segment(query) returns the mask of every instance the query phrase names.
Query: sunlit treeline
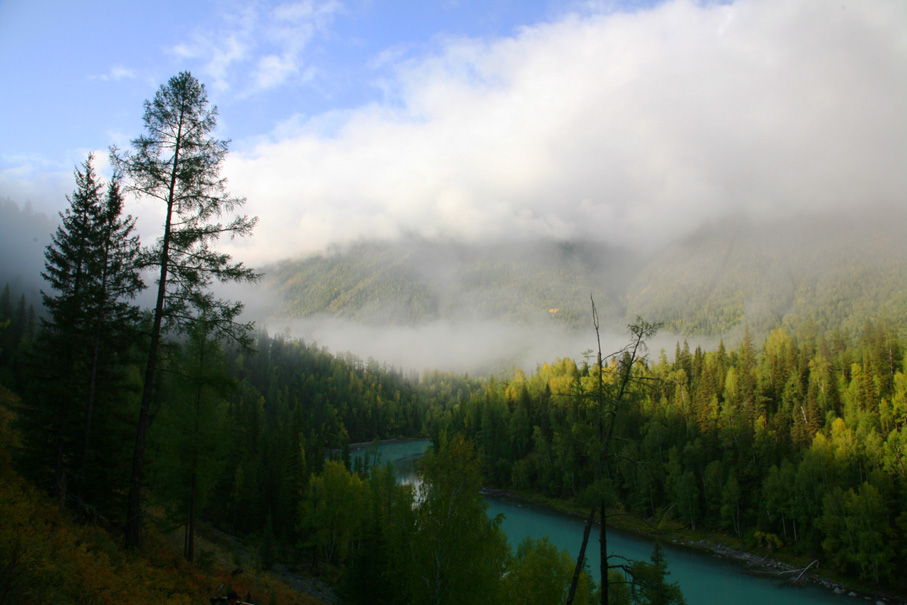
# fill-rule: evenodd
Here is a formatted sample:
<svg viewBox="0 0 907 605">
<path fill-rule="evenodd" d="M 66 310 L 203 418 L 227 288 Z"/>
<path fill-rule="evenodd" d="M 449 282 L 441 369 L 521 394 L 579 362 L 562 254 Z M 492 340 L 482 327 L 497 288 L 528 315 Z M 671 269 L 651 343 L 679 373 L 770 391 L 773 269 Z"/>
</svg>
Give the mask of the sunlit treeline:
<svg viewBox="0 0 907 605">
<path fill-rule="evenodd" d="M 858 337 L 805 330 L 795 336 L 778 328 L 758 348 L 747 334 L 736 350 L 690 351 L 686 343 L 677 346 L 672 361 L 663 353 L 647 364 L 636 366 L 634 397 L 619 408 L 606 473 L 612 505 L 646 518 L 669 515 L 688 527 L 719 529 L 742 537 L 751 547 L 781 548 L 818 557 L 826 564 L 880 584 L 897 582 L 897 563 L 907 556 L 907 386 L 903 341 L 883 322 L 868 322 Z M 564 360 L 539 366 L 531 376 L 517 371 L 510 379 L 488 383 L 485 392 L 437 413 L 431 428 L 435 437 L 461 431 L 475 439 L 482 454 L 488 479 L 494 483 L 584 501 L 593 482 L 597 379 L 595 366 Z M 605 396 L 614 372 L 614 364 L 604 370 Z"/>
<path fill-rule="evenodd" d="M 176 526 L 186 526 L 186 558 L 193 557 L 194 524 L 203 521 L 253 540 L 265 565 L 277 559 L 354 568 L 368 540 L 365 524 L 344 538 L 325 511 L 338 488 L 344 506 L 371 498 L 380 476 L 350 464 L 348 444 L 398 437 L 429 436 L 438 447 L 462 435 L 476 443 L 485 482 L 533 490 L 587 504 L 596 471 L 596 430 L 600 409 L 596 366 L 565 359 L 502 379 L 479 379 L 439 372 L 413 377 L 371 361 L 333 355 L 314 345 L 258 333 L 252 351 L 216 344 L 201 324 L 167 345 L 148 447 L 149 503 L 158 504 Z M 826 564 L 881 584 L 896 583 L 896 562 L 907 556 L 907 470 L 907 384 L 904 343 L 885 322 L 868 322 L 858 335 L 804 329 L 796 334 L 777 329 L 758 346 L 748 334 L 737 348 L 705 351 L 678 344 L 672 359 L 663 353 L 635 366 L 632 395 L 616 411 L 613 439 L 605 471 L 611 505 L 648 519 L 668 515 L 688 527 L 716 529 L 740 536 L 749 545 L 813 555 Z M 21 439 L 15 464 L 41 487 L 53 492 L 52 478 L 60 472 L 71 477 L 67 495 L 78 510 L 121 524 L 131 437 L 138 396 L 141 361 L 128 347 L 110 361 L 108 391 L 98 399 L 92 455 L 55 456 L 55 443 L 80 443 L 81 423 L 40 425 L 47 418 L 30 404 L 29 386 L 42 376 L 41 351 L 33 349 L 35 315 L 3 293 L 3 385 L 24 395 L 16 411 Z M 602 392 L 607 400 L 616 365 L 604 368 Z M 141 329 L 133 346 L 141 347 Z"/>
</svg>

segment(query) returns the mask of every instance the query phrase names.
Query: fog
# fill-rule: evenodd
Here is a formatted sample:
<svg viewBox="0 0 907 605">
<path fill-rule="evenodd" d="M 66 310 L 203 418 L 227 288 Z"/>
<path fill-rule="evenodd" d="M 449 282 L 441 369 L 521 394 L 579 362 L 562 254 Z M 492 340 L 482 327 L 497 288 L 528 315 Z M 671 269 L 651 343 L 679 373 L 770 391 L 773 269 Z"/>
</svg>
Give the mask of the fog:
<svg viewBox="0 0 907 605">
<path fill-rule="evenodd" d="M 384 97 L 361 106 L 314 115 L 293 114 L 268 133 L 234 142 L 224 168 L 231 192 L 249 198 L 245 211 L 261 219 L 252 238 L 220 242 L 222 250 L 257 268 L 363 242 L 417 240 L 526 250 L 540 244 L 584 241 L 652 256 L 728 219 L 778 225 L 799 216 L 847 216 L 868 207 L 903 208 L 907 191 L 907 4 L 900 0 L 841 1 L 738 0 L 730 3 L 676 0 L 626 12 L 608 9 L 609 3 L 597 4 L 493 38 L 437 37 L 428 53 L 391 58 L 390 76 L 367 85 L 381 87 Z M 592 331 L 565 331 L 548 322 L 515 323 L 495 317 L 427 318 L 416 326 L 379 327 L 320 317 L 293 323 L 274 318 L 278 295 L 261 285 L 223 291 L 247 303 L 247 317 L 272 330 L 407 369 L 439 368 L 473 372 L 482 367 L 529 366 L 561 356 L 575 357 L 595 345 Z M 9 171 L 0 175 L 0 188 L 21 204 L 30 199 L 50 215 L 64 204 L 73 182 L 50 173 L 28 181 Z M 139 216 L 139 230 L 146 244 L 159 234 L 161 208 L 134 200 L 126 211 Z M 448 293 L 459 293 L 462 274 L 448 259 L 425 257 L 422 271 L 446 275 Z M 617 349 L 626 339 L 620 317 L 611 317 L 605 348 Z M 108 171 L 102 150 L 98 155 L 100 173 Z M 674 337 L 667 334 L 664 346 L 672 351 Z"/>
<path fill-rule="evenodd" d="M 515 367 L 530 373 L 543 363 L 552 363 L 561 358 L 569 358 L 582 363 L 587 352 L 596 350 L 597 345 L 590 312 L 589 329 L 584 332 L 568 331 L 554 324 L 527 325 L 503 320 L 438 321 L 416 326 L 383 326 L 369 325 L 331 317 L 313 317 L 300 320 L 276 320 L 265 322 L 270 334 L 302 339 L 337 353 L 349 352 L 363 360 L 371 359 L 406 372 L 418 372 L 434 369 L 477 376 L 494 375 L 508 377 Z M 619 351 L 630 341 L 629 334 L 615 325 L 601 331 L 602 351 L 604 356 Z M 662 335 L 649 342 L 650 359 L 655 359 L 663 347 L 672 359 L 677 339 L 671 335 Z"/>
<path fill-rule="evenodd" d="M 51 235 L 58 222 L 56 216 L 52 218 L 25 205 L 21 206 L 11 199 L 0 197 L 0 288 L 8 282 L 19 295 L 23 293 L 37 302 L 38 290 L 45 287 L 40 274 L 44 267 L 44 249 L 51 241 Z"/>
<path fill-rule="evenodd" d="M 553 22 L 524 27 L 508 37 L 489 39 L 442 38 L 431 55 L 399 62 L 393 79 L 383 82 L 385 101 L 329 115 L 295 115 L 259 141 L 244 143 L 227 161 L 232 187 L 249 197 L 249 212 L 261 218 L 256 237 L 233 248 L 237 255 L 258 263 L 320 251 L 332 244 L 407 236 L 475 242 L 522 239 L 591 240 L 652 249 L 691 234 L 704 223 L 734 216 L 771 220 L 799 212 L 834 211 L 875 203 L 902 204 L 907 186 L 907 120 L 902 119 L 907 100 L 907 4 L 897 0 L 846 2 L 767 0 L 720 3 L 677 0 L 629 13 L 607 12 L 573 13 Z"/>
</svg>

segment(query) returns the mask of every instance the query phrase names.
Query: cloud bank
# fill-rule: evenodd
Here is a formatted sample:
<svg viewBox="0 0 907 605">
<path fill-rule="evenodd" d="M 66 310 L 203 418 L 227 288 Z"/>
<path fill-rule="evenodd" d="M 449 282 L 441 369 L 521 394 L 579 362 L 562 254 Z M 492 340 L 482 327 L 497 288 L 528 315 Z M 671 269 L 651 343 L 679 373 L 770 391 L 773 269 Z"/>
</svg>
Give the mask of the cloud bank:
<svg viewBox="0 0 907 605">
<path fill-rule="evenodd" d="M 399 62 L 382 101 L 347 112 L 290 119 L 263 141 L 229 157 L 226 169 L 232 190 L 248 197 L 247 211 L 261 218 L 253 239 L 229 244 L 232 253 L 253 264 L 319 251 L 331 243 L 408 235 L 469 241 L 523 238 L 586 238 L 649 247 L 686 235 L 702 223 L 738 213 L 754 218 L 775 218 L 788 212 L 847 209 L 867 204 L 904 204 L 907 186 L 907 4 L 897 0 L 829 3 L 823 0 L 741 0 L 729 5 L 679 0 L 632 13 L 569 14 L 556 22 L 522 28 L 510 37 L 495 39 L 440 38 L 433 55 Z"/>
<path fill-rule="evenodd" d="M 582 353 L 595 346 L 594 334 L 588 333 L 569 333 L 553 326 L 536 326 L 532 329 L 503 321 L 434 322 L 420 326 L 370 326 L 331 317 L 313 317 L 308 319 L 268 321 L 267 330 L 292 338 L 301 338 L 338 354 L 350 352 L 363 360 L 374 359 L 403 371 L 420 373 L 432 369 L 477 375 L 508 374 L 516 367 L 531 373 L 540 364 L 566 358 L 582 361 Z M 608 355 L 621 349 L 627 342 L 627 334 L 604 330 L 602 334 L 603 354 Z M 674 348 L 675 340 L 668 335 L 649 344 L 650 358 L 662 348 Z"/>
</svg>

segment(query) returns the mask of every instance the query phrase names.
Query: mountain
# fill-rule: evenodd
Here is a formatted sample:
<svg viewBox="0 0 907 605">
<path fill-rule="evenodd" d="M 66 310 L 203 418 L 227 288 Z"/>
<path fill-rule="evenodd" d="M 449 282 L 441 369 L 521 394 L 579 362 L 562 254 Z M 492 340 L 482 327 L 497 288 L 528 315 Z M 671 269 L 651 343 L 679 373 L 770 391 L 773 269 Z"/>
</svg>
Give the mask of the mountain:
<svg viewBox="0 0 907 605">
<path fill-rule="evenodd" d="M 288 260 L 266 268 L 266 285 L 278 294 L 280 318 L 326 315 L 380 325 L 415 325 L 436 320 L 500 319 L 530 325 L 541 321 L 558 322 L 569 330 L 588 329 L 590 293 L 594 296 L 603 324 L 620 325 L 638 316 L 665 323 L 665 330 L 684 336 L 739 336 L 747 325 L 757 336 L 781 325 L 795 329 L 806 324 L 825 329 L 859 330 L 867 319 L 884 319 L 907 328 L 907 239 L 903 235 L 907 212 L 891 210 L 832 216 L 803 216 L 783 221 L 728 221 L 712 224 L 652 255 L 592 242 L 499 243 L 478 245 L 407 240 L 399 242 L 363 242 L 300 260 Z"/>
<path fill-rule="evenodd" d="M 408 240 L 401 242 L 365 242 L 302 260 L 287 261 L 265 268 L 266 284 L 275 290 L 281 303 L 279 317 L 302 317 L 323 314 L 375 324 L 412 325 L 441 320 L 469 320 L 502 319 L 519 323 L 558 322 L 572 328 L 588 323 L 589 296 L 593 293 L 603 319 L 620 319 L 625 313 L 624 296 L 638 260 L 631 252 L 590 242 L 564 243 L 551 242 L 475 245 Z"/>
<path fill-rule="evenodd" d="M 492 242 L 478 245 L 411 238 L 393 242 L 366 241 L 302 259 L 287 260 L 265 267 L 264 285 L 278 309 L 267 309 L 272 319 L 330 317 L 377 326 L 423 326 L 432 322 L 499 321 L 525 326 L 545 326 L 571 332 L 589 330 L 589 297 L 593 294 L 603 324 L 622 334 L 622 327 L 638 316 L 665 323 L 664 332 L 684 337 L 723 337 L 733 343 L 747 326 L 755 336 L 763 336 L 776 327 L 830 329 L 858 332 L 868 319 L 882 319 L 907 332 L 907 208 L 867 208 L 860 212 L 807 215 L 781 220 L 728 220 L 707 225 L 683 239 L 664 245 L 655 253 L 592 242 Z M 44 251 L 55 225 L 49 217 L 0 197 L 0 281 L 37 302 Z M 251 305 L 254 295 L 234 294 Z"/>
<path fill-rule="evenodd" d="M 758 223 L 738 221 L 712 225 L 669 247 L 648 261 L 634 280 L 628 291 L 627 315 L 659 318 L 668 330 L 685 335 L 740 335 L 746 325 L 757 335 L 782 325 L 793 329 L 809 324 L 824 329 L 859 331 L 868 319 L 884 319 L 901 328 L 907 327 L 907 240 L 904 236 L 907 213 L 889 210 L 885 213 L 866 213 L 841 216 L 804 216 L 794 220 Z"/>
</svg>

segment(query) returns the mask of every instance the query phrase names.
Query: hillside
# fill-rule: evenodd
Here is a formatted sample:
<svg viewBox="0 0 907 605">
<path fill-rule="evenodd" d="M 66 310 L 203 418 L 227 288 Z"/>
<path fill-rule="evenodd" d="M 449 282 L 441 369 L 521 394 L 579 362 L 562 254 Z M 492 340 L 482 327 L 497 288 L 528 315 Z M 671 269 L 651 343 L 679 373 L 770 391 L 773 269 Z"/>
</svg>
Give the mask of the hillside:
<svg viewBox="0 0 907 605">
<path fill-rule="evenodd" d="M 330 317 L 378 326 L 416 326 L 438 321 L 500 320 L 519 325 L 544 325 L 572 332 L 588 329 L 589 295 L 594 295 L 604 325 L 612 324 L 618 330 L 638 315 L 665 323 L 665 331 L 684 337 L 722 337 L 735 342 L 747 325 L 756 336 L 782 324 L 795 330 L 808 321 L 823 329 L 860 330 L 867 319 L 883 318 L 901 329 L 907 329 L 907 238 L 903 237 L 907 211 L 890 209 L 846 215 L 803 216 L 787 221 L 728 221 L 704 226 L 691 235 L 649 254 L 593 242 L 498 242 L 481 245 L 411 239 L 395 242 L 363 242 L 302 259 L 285 260 L 265 267 L 264 286 L 276 303 L 255 320 L 273 312 L 272 319 Z M 0 238 L 0 284 L 10 283 L 14 294 L 36 304 L 45 247 L 53 227 L 48 217 L 0 199 L 4 238 Z M 231 294 L 253 305 L 243 293 Z"/>
<path fill-rule="evenodd" d="M 884 214 L 829 217 L 806 216 L 783 222 L 730 221 L 706 227 L 650 256 L 588 242 L 491 244 L 483 246 L 417 241 L 394 243 L 366 242 L 302 260 L 286 261 L 266 268 L 266 285 L 278 293 L 279 317 L 297 318 L 324 315 L 381 325 L 412 325 L 437 320 L 499 319 L 528 324 L 554 320 L 569 330 L 586 328 L 590 293 L 594 295 L 604 324 L 622 324 L 638 315 L 665 323 L 666 330 L 684 336 L 739 336 L 747 325 L 757 335 L 783 324 L 794 329 L 808 321 L 822 328 L 859 330 L 867 319 L 882 317 L 901 327 L 907 326 L 907 242 L 901 233 L 907 214 L 890 211 Z"/>
<path fill-rule="evenodd" d="M 283 317 L 303 317 L 324 314 L 371 324 L 410 325 L 442 320 L 503 319 L 520 323 L 557 321 L 574 330 L 586 318 L 590 293 L 595 294 L 603 319 L 616 321 L 625 314 L 623 298 L 636 262 L 628 252 L 593 243 L 560 244 L 556 242 L 500 244 L 474 246 L 452 243 L 432 243 L 416 240 L 399 243 L 366 242 L 302 260 L 288 261 L 266 268 L 266 284 L 277 291 L 281 307 L 278 314 Z"/>
<path fill-rule="evenodd" d="M 56 226 L 56 217 L 50 217 L 35 211 L 28 203 L 21 208 L 11 200 L 0 196 L 0 284 L 10 283 L 14 285 L 16 290 L 28 293 L 29 297 L 37 298 L 38 289 L 45 287 L 40 274 L 44 269 L 44 249 L 51 241 L 51 236 Z"/>
<path fill-rule="evenodd" d="M 795 221 L 759 224 L 731 222 L 704 229 L 684 241 L 669 247 L 648 262 L 629 287 L 627 315 L 658 318 L 669 331 L 689 336 L 730 334 L 738 337 L 747 324 L 755 334 L 764 334 L 780 324 L 795 329 L 810 321 L 820 328 L 859 331 L 868 319 L 884 318 L 902 329 L 907 326 L 907 242 L 902 235 L 907 216 L 903 213 L 888 213 L 884 216 L 803 217 Z"/>
</svg>

